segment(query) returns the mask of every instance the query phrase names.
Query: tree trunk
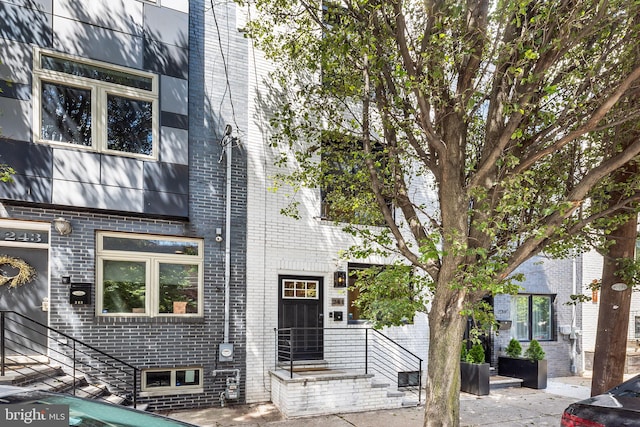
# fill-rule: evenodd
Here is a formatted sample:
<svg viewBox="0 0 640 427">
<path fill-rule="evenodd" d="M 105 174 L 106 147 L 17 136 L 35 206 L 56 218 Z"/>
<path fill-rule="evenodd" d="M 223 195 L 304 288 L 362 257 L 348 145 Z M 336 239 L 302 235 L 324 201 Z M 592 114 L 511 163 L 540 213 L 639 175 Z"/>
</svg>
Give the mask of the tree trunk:
<svg viewBox="0 0 640 427">
<path fill-rule="evenodd" d="M 613 231 L 609 237 L 614 243 L 610 248 L 604 260 L 596 340 L 593 365 L 593 372 L 591 390 L 591 396 L 603 393 L 623 381 L 627 344 L 627 338 L 632 290 L 631 284 L 626 284 L 627 288 L 621 291 L 612 289 L 612 284 L 621 283 L 622 279 L 616 275 L 619 268 L 618 260 L 624 258 L 633 259 L 635 250 L 637 231 L 637 215 L 633 217 Z"/>
<path fill-rule="evenodd" d="M 462 297 L 462 291 L 447 291 L 434 297 L 429 315 L 429 332 L 430 336 L 427 375 L 424 427 L 454 427 L 459 426 L 460 361 L 461 344 L 466 320 L 460 313 Z"/>
</svg>

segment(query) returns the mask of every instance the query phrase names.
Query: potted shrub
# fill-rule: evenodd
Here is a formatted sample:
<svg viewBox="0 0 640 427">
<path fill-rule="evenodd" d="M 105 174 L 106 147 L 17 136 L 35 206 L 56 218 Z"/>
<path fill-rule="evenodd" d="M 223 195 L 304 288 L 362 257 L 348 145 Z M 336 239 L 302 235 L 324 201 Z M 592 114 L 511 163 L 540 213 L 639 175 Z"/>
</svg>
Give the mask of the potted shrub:
<svg viewBox="0 0 640 427">
<path fill-rule="evenodd" d="M 544 359 L 545 353 L 537 340 L 532 340 L 524 354 L 521 358 L 522 347 L 518 341 L 512 338 L 505 352 L 507 356 L 500 356 L 498 362 L 498 375 L 523 379 L 522 386 L 537 389 L 543 389 L 547 387 L 547 360 Z"/>
<path fill-rule="evenodd" d="M 489 395 L 489 377 L 490 373 L 489 364 L 485 362 L 485 355 L 484 350 L 481 344 L 475 343 L 469 351 L 463 346 L 460 365 L 461 377 L 461 391 L 477 395 Z"/>
</svg>

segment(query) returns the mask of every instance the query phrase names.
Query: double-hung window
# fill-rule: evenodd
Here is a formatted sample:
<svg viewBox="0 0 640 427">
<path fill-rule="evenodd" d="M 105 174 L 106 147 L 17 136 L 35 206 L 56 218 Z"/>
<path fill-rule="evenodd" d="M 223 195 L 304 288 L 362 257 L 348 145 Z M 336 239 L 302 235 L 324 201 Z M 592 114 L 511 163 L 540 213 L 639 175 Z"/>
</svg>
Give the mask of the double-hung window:
<svg viewBox="0 0 640 427">
<path fill-rule="evenodd" d="M 193 317 L 202 316 L 203 310 L 203 243 L 201 239 L 196 239 L 162 236 L 128 234 L 111 232 L 98 232 L 97 237 L 97 289 L 96 306 L 97 314 L 103 316 Z"/>
<path fill-rule="evenodd" d="M 512 317 L 512 325 L 514 337 L 520 341 L 530 341 L 533 339 L 540 341 L 549 341 L 554 340 L 554 322 L 553 307 L 554 295 L 517 295 L 512 298 L 512 305 L 511 309 Z"/>
<path fill-rule="evenodd" d="M 156 159 L 158 151 L 158 79 L 154 74 L 105 63 L 37 49 L 34 55 L 34 82 L 33 86 L 34 112 L 34 141 L 118 155 Z"/>
</svg>

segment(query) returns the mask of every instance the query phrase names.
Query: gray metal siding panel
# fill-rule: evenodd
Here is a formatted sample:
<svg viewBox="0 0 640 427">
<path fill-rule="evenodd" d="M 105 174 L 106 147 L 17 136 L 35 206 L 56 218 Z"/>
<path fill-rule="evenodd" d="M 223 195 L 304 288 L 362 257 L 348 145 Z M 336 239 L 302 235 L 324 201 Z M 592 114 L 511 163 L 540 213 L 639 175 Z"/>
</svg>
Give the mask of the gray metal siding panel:
<svg viewBox="0 0 640 427">
<path fill-rule="evenodd" d="M 51 26 L 52 18 L 51 14 L 36 9 L 32 9 L 9 4 L 4 2 L 0 2 L 0 17 L 1 15 L 4 23 L 0 27 L 0 38 L 26 43 L 34 44 L 43 47 L 48 47 L 52 46 L 52 39 Z"/>
</svg>

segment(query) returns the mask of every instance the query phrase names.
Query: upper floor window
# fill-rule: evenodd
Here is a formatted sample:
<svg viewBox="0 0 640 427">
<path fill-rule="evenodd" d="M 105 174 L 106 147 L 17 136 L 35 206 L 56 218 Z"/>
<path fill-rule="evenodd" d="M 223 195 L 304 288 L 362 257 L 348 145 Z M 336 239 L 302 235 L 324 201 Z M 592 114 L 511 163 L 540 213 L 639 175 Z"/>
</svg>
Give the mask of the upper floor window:
<svg viewBox="0 0 640 427">
<path fill-rule="evenodd" d="M 39 142 L 56 143 L 83 149 L 120 155 L 148 158 L 157 158 L 158 124 L 158 78 L 153 74 L 114 65 L 36 49 L 34 57 L 34 140 Z"/>
<path fill-rule="evenodd" d="M 98 314 L 105 316 L 111 315 L 126 316 L 201 316 L 203 312 L 203 240 L 163 236 L 138 235 L 110 232 L 98 232 L 97 237 L 97 274 L 96 309 Z"/>
<path fill-rule="evenodd" d="M 321 153 L 322 160 L 321 209 L 321 215 L 323 219 L 354 224 L 377 226 L 384 226 L 384 219 L 371 188 L 371 180 L 365 164 L 365 154 L 359 145 L 359 141 L 344 135 L 327 136 L 322 142 Z M 389 176 L 385 169 L 384 152 L 380 146 L 376 146 L 372 155 L 382 176 Z M 389 198 L 386 204 L 391 208 L 392 204 Z"/>
<path fill-rule="evenodd" d="M 553 305 L 554 295 L 517 295 L 512 298 L 512 305 L 511 309 L 512 317 L 512 325 L 514 337 L 521 341 L 530 341 L 533 339 L 540 341 L 550 341 L 555 339 L 554 334 L 554 320 Z"/>
</svg>

